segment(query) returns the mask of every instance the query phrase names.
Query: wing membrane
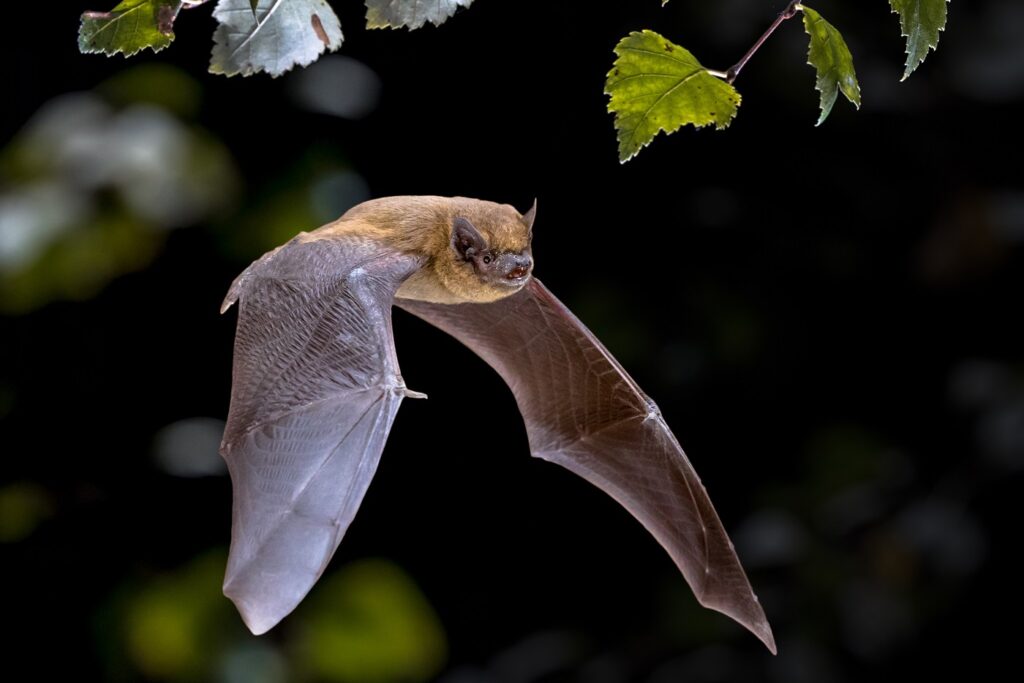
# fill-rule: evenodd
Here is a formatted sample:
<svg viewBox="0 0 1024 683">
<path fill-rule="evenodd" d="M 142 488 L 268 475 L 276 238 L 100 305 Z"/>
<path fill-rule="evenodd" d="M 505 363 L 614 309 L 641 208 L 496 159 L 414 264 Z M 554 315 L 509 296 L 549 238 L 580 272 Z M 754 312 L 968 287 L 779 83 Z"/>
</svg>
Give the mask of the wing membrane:
<svg viewBox="0 0 1024 683">
<path fill-rule="evenodd" d="M 533 455 L 565 466 L 608 493 L 633 514 L 670 554 L 702 605 L 727 614 L 750 630 L 775 653 L 773 634 L 724 529 L 698 476 L 655 405 L 584 325 L 535 278 L 514 296 L 487 304 L 438 305 L 398 298 L 395 304 L 456 337 L 496 369 L 513 391 L 525 422 Z"/>
<path fill-rule="evenodd" d="M 366 241 L 334 238 L 314 241 L 294 241 L 253 264 L 235 281 L 225 305 L 240 299 L 240 315 L 236 337 L 231 406 L 221 451 L 228 463 L 234 492 L 231 546 L 224 587 L 254 634 L 266 632 L 298 604 L 322 573 L 353 518 L 376 469 L 390 427 L 405 391 L 394 353 L 390 314 L 394 292 L 420 265 L 419 259 L 387 252 Z"/>
</svg>

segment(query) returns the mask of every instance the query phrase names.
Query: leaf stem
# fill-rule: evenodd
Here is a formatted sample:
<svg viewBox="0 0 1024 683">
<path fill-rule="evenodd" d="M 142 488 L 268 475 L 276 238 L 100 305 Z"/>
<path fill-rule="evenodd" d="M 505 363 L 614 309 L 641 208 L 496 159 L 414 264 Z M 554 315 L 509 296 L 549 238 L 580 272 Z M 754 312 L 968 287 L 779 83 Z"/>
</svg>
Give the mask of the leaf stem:
<svg viewBox="0 0 1024 683">
<path fill-rule="evenodd" d="M 755 53 L 783 22 L 795 16 L 801 8 L 799 0 L 792 0 L 778 16 L 764 33 L 738 62 L 731 67 L 723 74 L 721 72 L 709 71 L 713 75 L 724 78 L 731 85 L 738 76 L 741 70 Z"/>
</svg>

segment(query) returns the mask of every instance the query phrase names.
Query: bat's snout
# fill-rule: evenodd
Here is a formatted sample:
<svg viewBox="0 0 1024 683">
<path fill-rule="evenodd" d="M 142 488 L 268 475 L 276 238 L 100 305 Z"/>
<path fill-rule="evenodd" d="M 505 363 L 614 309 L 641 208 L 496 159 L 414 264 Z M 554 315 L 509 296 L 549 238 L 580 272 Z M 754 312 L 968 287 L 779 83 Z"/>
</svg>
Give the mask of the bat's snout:
<svg viewBox="0 0 1024 683">
<path fill-rule="evenodd" d="M 530 273 L 532 265 L 532 257 L 528 254 L 507 254 L 502 257 L 503 261 L 502 266 L 503 276 L 506 281 L 511 284 L 518 285 L 522 283 Z"/>
</svg>

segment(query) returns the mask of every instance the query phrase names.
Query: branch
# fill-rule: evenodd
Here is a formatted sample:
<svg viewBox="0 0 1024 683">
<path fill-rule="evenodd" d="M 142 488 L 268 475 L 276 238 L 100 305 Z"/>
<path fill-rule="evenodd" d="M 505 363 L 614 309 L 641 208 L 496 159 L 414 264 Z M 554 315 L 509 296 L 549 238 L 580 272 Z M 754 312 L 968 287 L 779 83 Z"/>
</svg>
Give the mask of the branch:
<svg viewBox="0 0 1024 683">
<path fill-rule="evenodd" d="M 766 31 L 755 43 L 742 58 L 725 72 L 711 72 L 712 74 L 725 79 L 728 83 L 732 84 L 738 76 L 740 72 L 749 60 L 763 44 L 783 22 L 795 16 L 801 8 L 798 0 L 792 0 L 787 6 L 776 18 Z"/>
</svg>

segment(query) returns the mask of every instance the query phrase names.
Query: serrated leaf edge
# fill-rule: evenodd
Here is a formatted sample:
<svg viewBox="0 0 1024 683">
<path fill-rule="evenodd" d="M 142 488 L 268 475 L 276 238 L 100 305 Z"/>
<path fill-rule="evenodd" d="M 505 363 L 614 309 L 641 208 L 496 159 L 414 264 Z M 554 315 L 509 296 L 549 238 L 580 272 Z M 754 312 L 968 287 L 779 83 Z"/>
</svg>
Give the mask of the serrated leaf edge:
<svg viewBox="0 0 1024 683">
<path fill-rule="evenodd" d="M 619 143 L 619 162 L 623 164 L 635 157 L 642 150 L 654 142 L 658 135 L 669 135 L 689 124 L 698 130 L 713 125 L 716 130 L 723 130 L 729 127 L 736 116 L 742 101 L 742 95 L 730 84 L 737 98 L 733 113 L 724 123 L 720 124 L 716 121 L 712 121 L 702 124 L 695 122 L 683 122 L 674 128 L 668 130 L 660 125 L 649 141 L 639 143 L 635 150 L 625 156 L 622 155 L 622 139 L 623 129 L 618 126 L 619 112 L 613 109 L 614 94 L 608 90 L 608 81 L 619 67 L 614 62 L 612 68 L 606 73 L 604 93 L 610 97 L 606 110 L 614 115 L 617 142 Z M 648 34 L 662 40 L 680 49 L 685 49 L 669 40 L 660 34 L 649 29 L 645 29 L 641 31 L 632 31 L 625 37 L 620 39 L 613 50 L 617 57 L 616 62 L 621 58 L 620 48 L 623 42 L 634 36 L 641 36 Z M 694 57 L 701 68 L 685 77 L 662 95 L 644 114 L 644 118 L 655 105 L 671 92 L 687 81 L 703 72 L 715 77 L 720 77 L 719 73 L 705 67 Z M 631 140 L 635 140 L 635 134 L 639 125 L 632 130 Z M 640 51 L 635 48 L 627 48 L 636 51 Z"/>
<path fill-rule="evenodd" d="M 173 31 L 160 34 L 167 38 L 166 43 L 159 45 L 145 45 L 130 51 L 119 48 L 114 48 L 109 51 L 99 48 L 95 48 L 87 44 L 84 40 L 82 33 L 87 20 L 100 20 L 100 18 L 91 15 L 111 14 L 109 12 L 84 11 L 80 17 L 78 47 L 81 54 L 101 54 L 111 57 L 121 54 L 125 58 L 131 57 L 147 49 L 156 54 L 169 47 L 176 37 Z M 125 16 L 129 12 L 125 12 L 117 17 L 111 19 L 98 33 Z M 134 11 L 142 7 L 142 2 L 129 10 Z M 181 2 L 175 12 L 175 19 L 180 9 Z"/>
<path fill-rule="evenodd" d="M 305 68 L 314 63 L 325 55 L 338 50 L 344 41 L 344 34 L 340 31 L 340 20 L 339 27 L 340 38 L 337 45 L 332 46 L 320 40 L 324 45 L 316 55 L 307 61 L 297 60 L 281 71 L 273 72 L 263 68 L 252 68 L 245 70 L 240 70 L 229 73 L 214 62 L 214 58 L 212 52 L 210 64 L 207 69 L 209 73 L 230 78 L 237 76 L 247 78 L 263 72 L 274 80 L 298 68 Z M 256 27 L 247 35 L 246 39 L 232 50 L 230 54 L 232 56 L 255 36 L 275 10 L 280 7 L 283 0 L 274 0 L 274 4 L 261 18 L 254 16 L 256 20 Z M 216 46 L 216 32 L 221 27 L 219 22 L 215 31 L 214 50 Z M 328 11 L 334 13 L 334 9 L 325 1 Z M 338 15 L 334 14 L 336 20 Z"/>
<path fill-rule="evenodd" d="M 853 86 L 856 90 L 856 99 L 852 97 L 841 80 L 837 79 L 837 88 L 830 101 L 826 104 L 824 91 L 818 86 L 818 67 L 810 61 L 810 55 L 813 37 L 807 30 L 806 24 L 804 24 L 805 32 L 809 37 L 807 65 L 812 66 L 816 73 L 815 88 L 820 94 L 819 100 L 821 112 L 815 126 L 820 126 L 826 119 L 830 113 L 837 99 L 840 91 L 859 111 L 861 95 L 859 83 L 856 79 L 856 74 L 854 69 L 854 81 Z M 805 17 L 813 19 L 805 10 L 809 10 L 815 14 L 821 22 L 832 28 L 843 41 L 843 45 L 851 56 L 851 67 L 852 65 L 852 55 L 840 32 L 826 20 L 822 15 L 812 8 L 799 4 L 796 8 L 804 13 Z"/>
<path fill-rule="evenodd" d="M 910 43 L 911 34 L 906 32 L 906 28 L 904 24 L 904 17 L 892 3 L 892 0 L 889 0 L 891 12 L 897 14 L 900 19 L 901 36 L 907 39 L 904 53 L 907 57 L 904 73 L 900 80 L 902 82 L 906 80 L 925 60 L 930 52 L 936 52 L 940 38 L 940 34 L 945 31 L 948 20 L 948 11 L 944 21 L 938 29 L 938 32 L 934 43 L 926 43 L 926 48 L 923 55 L 919 58 L 916 64 L 911 65 L 912 55 Z M 944 0 L 946 6 L 951 0 Z"/>
<path fill-rule="evenodd" d="M 418 23 L 414 23 L 393 24 L 387 21 L 379 22 L 372 22 L 369 16 L 370 7 L 364 3 L 366 10 L 365 25 L 367 29 L 377 30 L 384 29 L 396 30 L 405 29 L 409 31 L 418 30 L 425 27 L 429 24 L 434 26 L 439 27 L 455 17 L 459 9 L 468 10 L 473 0 L 468 5 L 458 7 L 451 15 L 441 18 L 439 22 L 426 18 Z"/>
</svg>

